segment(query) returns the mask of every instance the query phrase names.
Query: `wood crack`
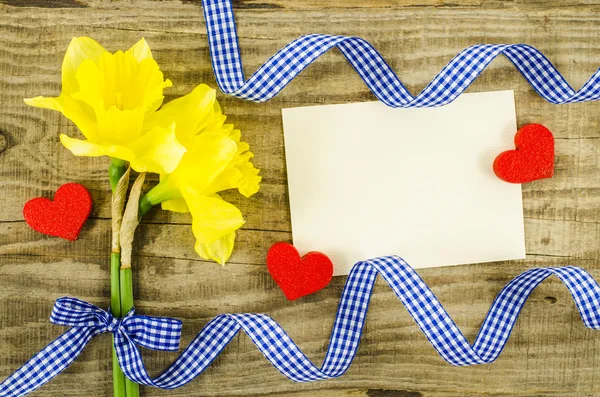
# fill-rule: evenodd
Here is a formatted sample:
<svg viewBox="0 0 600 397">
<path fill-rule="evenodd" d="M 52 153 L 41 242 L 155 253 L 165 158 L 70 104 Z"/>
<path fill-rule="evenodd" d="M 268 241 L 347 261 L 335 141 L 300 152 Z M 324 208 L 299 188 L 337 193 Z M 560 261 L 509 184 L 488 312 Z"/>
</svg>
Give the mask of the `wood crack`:
<svg viewBox="0 0 600 397">
<path fill-rule="evenodd" d="M 47 8 L 87 8 L 88 6 L 82 2 L 77 0 L 0 0 L 0 3 L 15 7 Z"/>
</svg>

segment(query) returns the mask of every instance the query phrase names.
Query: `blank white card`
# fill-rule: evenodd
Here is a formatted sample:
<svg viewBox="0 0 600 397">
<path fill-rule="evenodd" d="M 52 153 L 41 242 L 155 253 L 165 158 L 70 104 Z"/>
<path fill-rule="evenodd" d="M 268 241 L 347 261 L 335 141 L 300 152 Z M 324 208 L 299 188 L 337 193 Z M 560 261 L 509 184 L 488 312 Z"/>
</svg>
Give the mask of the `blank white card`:
<svg viewBox="0 0 600 397">
<path fill-rule="evenodd" d="M 345 275 L 357 261 L 385 255 L 399 255 L 415 268 L 429 267 L 525 258 L 525 251 L 521 185 L 503 182 L 495 176 L 492 167 L 495 157 L 502 151 L 514 148 L 513 139 L 517 127 L 513 91 L 464 94 L 445 107 L 420 109 L 392 109 L 380 102 L 359 103 L 283 109 L 283 120 L 293 238 L 294 244 L 302 254 L 311 251 L 322 251 L 334 261 L 334 275 Z"/>
</svg>

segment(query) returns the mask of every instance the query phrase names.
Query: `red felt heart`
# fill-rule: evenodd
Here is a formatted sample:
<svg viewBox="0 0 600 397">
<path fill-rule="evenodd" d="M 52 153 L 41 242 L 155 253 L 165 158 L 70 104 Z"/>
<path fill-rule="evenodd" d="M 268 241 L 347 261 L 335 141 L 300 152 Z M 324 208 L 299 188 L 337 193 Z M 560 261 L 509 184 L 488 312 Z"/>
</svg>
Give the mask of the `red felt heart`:
<svg viewBox="0 0 600 397">
<path fill-rule="evenodd" d="M 530 124 L 524 126 L 517 131 L 514 140 L 516 149 L 512 150 L 506 151 L 497 156 L 494 162 L 493 167 L 495 174 L 501 179 L 507 182 L 514 183 L 525 183 L 540 179 L 549 178 L 553 176 L 554 170 L 554 139 L 551 131 L 542 125 L 538 124 Z"/>
<path fill-rule="evenodd" d="M 293 245 L 283 242 L 277 242 L 269 249 L 266 260 L 268 269 L 272 277 L 282 290 L 288 300 L 294 300 L 309 294 L 319 291 L 328 285 L 331 280 L 333 273 L 333 265 L 331 261 L 325 254 L 318 252 L 310 252 L 302 257 Z"/>
<path fill-rule="evenodd" d="M 26 222 L 33 229 L 44 234 L 63 238 L 69 240 L 76 240 L 92 209 L 92 199 L 90 194 L 84 186 L 76 183 L 67 183 L 59 188 L 56 192 L 53 201 L 46 198 L 35 198 L 27 202 L 23 209 L 23 214 Z"/>
</svg>

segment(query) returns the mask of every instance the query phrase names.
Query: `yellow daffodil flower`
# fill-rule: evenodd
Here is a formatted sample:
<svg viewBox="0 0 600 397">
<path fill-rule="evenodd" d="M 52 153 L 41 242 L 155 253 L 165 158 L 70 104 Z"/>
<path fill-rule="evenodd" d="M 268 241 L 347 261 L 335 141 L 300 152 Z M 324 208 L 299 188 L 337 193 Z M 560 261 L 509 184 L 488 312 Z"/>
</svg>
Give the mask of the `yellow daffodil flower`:
<svg viewBox="0 0 600 397">
<path fill-rule="evenodd" d="M 232 124 L 224 124 L 225 119 L 215 99 L 215 91 L 204 85 L 199 85 L 191 94 L 175 100 L 164 106 L 162 114 L 157 113 L 152 119 L 153 125 L 161 126 L 175 119 L 177 138 L 185 146 L 186 152 L 178 166 L 173 172 L 161 175 L 161 181 L 141 199 L 141 213 L 161 202 L 163 209 L 179 212 L 190 212 L 192 216 L 192 229 L 197 241 L 194 248 L 201 257 L 224 264 L 231 255 L 235 238 L 235 231 L 241 227 L 244 222 L 241 212 L 233 205 L 223 200 L 217 193 L 224 190 L 237 189 L 242 195 L 249 197 L 258 191 L 261 178 L 258 171 L 250 161 L 253 156 L 247 143 L 241 141 L 240 131 L 233 128 Z"/>
<path fill-rule="evenodd" d="M 163 89 L 171 86 L 171 81 L 165 79 L 146 42 L 142 39 L 127 51 L 107 52 L 98 42 L 86 37 L 72 39 L 66 53 L 62 67 L 62 92 L 57 98 L 38 97 L 24 100 L 29 105 L 58 111 L 75 123 L 86 139 L 81 141 L 61 133 L 60 140 L 64 146 L 77 156 L 108 156 L 128 162 L 137 172 L 153 172 L 161 174 L 161 182 L 143 197 L 140 203 L 141 215 L 160 202 L 164 209 L 179 212 L 190 212 L 193 218 L 192 229 L 197 241 L 195 247 L 200 256 L 224 264 L 231 254 L 235 238 L 235 232 L 244 222 L 241 212 L 233 205 L 223 200 L 217 192 L 237 188 L 246 198 L 257 192 L 261 178 L 250 161 L 253 156 L 247 143 L 241 141 L 240 131 L 227 124 L 216 99 L 216 91 L 205 85 L 199 85 L 190 94 L 174 100 L 161 107 L 163 100 Z"/>
<path fill-rule="evenodd" d="M 131 167 L 138 172 L 170 173 L 176 168 L 185 151 L 185 147 L 177 140 L 176 125 L 172 122 L 158 126 L 149 121 L 157 112 L 163 101 L 163 89 L 172 86 L 171 81 L 165 80 L 145 40 L 141 40 L 127 51 L 108 52 L 99 44 L 89 37 L 80 37 L 72 40 L 66 52 L 62 66 L 62 91 L 60 96 L 52 98 L 37 97 L 24 100 L 29 105 L 58 111 L 77 125 L 86 140 L 78 140 L 61 133 L 60 139 L 63 145 L 77 156 L 108 156 L 130 162 Z"/>
</svg>

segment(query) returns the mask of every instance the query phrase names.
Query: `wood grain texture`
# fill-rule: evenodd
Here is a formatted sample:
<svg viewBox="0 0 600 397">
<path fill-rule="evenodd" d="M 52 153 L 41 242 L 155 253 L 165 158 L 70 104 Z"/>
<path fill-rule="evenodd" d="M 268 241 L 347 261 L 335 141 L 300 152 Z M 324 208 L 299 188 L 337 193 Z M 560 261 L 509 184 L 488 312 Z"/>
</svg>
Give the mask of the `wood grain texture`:
<svg viewBox="0 0 600 397">
<path fill-rule="evenodd" d="M 47 322 L 54 299 L 68 294 L 107 307 L 109 294 L 110 207 L 105 158 L 76 158 L 58 144 L 58 132 L 77 134 L 76 128 L 57 113 L 26 107 L 22 98 L 60 93 L 60 63 L 71 36 L 90 35 L 111 50 L 127 48 L 144 35 L 166 75 L 174 82 L 167 99 L 185 94 L 201 81 L 214 86 L 200 1 L 0 0 L 0 131 L 7 147 L 0 155 L 0 380 L 64 330 Z M 247 219 L 230 264 L 224 268 L 198 259 L 194 252 L 189 217 L 153 210 L 140 226 L 134 251 L 136 303 L 141 313 L 179 317 L 184 321 L 183 344 L 187 344 L 212 316 L 225 312 L 265 312 L 276 318 L 314 362 L 323 360 L 344 278 L 336 277 L 329 288 L 295 302 L 287 302 L 266 271 L 263 259 L 272 242 L 291 239 L 281 114 L 282 107 L 370 100 L 375 99 L 340 53 L 332 51 L 310 66 L 275 99 L 262 105 L 218 94 L 228 118 L 240 128 L 256 155 L 255 162 L 264 177 L 261 191 L 249 201 L 227 194 L 227 198 L 240 206 Z M 451 367 L 439 357 L 388 287 L 377 282 L 360 349 L 349 371 L 339 379 L 302 385 L 288 381 L 264 359 L 245 335 L 238 336 L 203 375 L 187 387 L 167 392 L 144 387 L 144 396 L 247 396 L 251 395 L 408 397 L 457 396 L 600 396 L 600 333 L 584 328 L 572 299 L 560 282 L 552 278 L 537 289 L 527 303 L 503 354 L 491 365 L 463 368 Z M 414 94 L 421 90 L 458 51 L 474 43 L 528 43 L 542 50 L 576 88 L 600 66 L 600 4 L 590 0 L 551 1 L 411 0 L 339 1 L 237 0 L 235 4 L 243 59 L 248 75 L 281 47 L 301 34 L 318 32 L 362 36 L 376 46 Z M 468 90 L 472 92 L 514 88 L 519 125 L 534 122 L 543 123 L 556 134 L 556 176 L 523 186 L 527 260 L 433 269 L 418 271 L 471 341 L 494 298 L 505 283 L 528 267 L 578 265 L 600 280 L 600 115 L 598 103 L 551 106 L 537 95 L 506 59 L 496 59 Z M 24 203 L 32 197 L 51 194 L 61 183 L 78 181 L 92 190 L 94 210 L 78 241 L 72 243 L 40 235 L 27 227 L 20 214 Z M 42 396 L 111 396 L 110 338 L 104 334 L 92 342 L 72 367 L 33 395 Z M 175 353 L 145 353 L 148 368 L 155 374 L 175 359 Z"/>
</svg>

